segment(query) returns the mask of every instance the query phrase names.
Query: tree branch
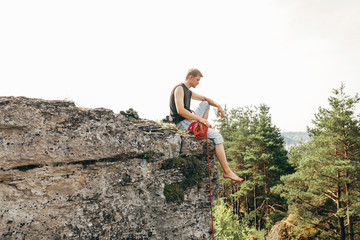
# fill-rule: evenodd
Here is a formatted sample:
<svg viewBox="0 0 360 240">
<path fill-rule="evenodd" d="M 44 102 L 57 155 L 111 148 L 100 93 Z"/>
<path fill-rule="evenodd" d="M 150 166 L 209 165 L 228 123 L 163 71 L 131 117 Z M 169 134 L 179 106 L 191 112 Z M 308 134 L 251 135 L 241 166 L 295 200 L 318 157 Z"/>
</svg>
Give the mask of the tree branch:
<svg viewBox="0 0 360 240">
<path fill-rule="evenodd" d="M 307 202 L 299 197 L 297 196 L 298 199 L 304 203 L 316 208 L 327 212 L 334 213 L 334 214 L 337 212 L 334 211 L 330 211 L 332 210 L 327 209 L 317 206 L 314 205 L 308 202 Z"/>
</svg>

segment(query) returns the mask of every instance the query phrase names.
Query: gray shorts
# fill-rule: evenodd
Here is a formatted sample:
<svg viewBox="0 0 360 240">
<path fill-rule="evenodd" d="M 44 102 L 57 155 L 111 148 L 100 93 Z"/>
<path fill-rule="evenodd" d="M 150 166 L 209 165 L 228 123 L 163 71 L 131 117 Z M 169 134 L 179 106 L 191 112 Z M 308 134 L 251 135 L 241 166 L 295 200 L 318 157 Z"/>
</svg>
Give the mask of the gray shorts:
<svg viewBox="0 0 360 240">
<path fill-rule="evenodd" d="M 209 127 L 207 135 L 209 139 L 211 139 L 214 141 L 215 145 L 220 144 L 224 142 L 223 138 L 220 133 L 215 130 Z M 209 103 L 206 101 L 202 101 L 199 105 L 195 111 L 195 114 L 198 116 L 203 117 L 205 113 L 210 107 Z M 187 130 L 189 126 L 194 120 L 185 119 L 175 125 L 179 128 Z"/>
</svg>

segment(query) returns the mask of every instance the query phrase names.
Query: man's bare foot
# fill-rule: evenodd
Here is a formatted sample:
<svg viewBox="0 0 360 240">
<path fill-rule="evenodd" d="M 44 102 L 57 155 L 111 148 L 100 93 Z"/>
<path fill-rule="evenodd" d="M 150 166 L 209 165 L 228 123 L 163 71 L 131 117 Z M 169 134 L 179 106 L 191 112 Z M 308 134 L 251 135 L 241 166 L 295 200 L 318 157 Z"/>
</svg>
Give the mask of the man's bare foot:
<svg viewBox="0 0 360 240">
<path fill-rule="evenodd" d="M 227 174 L 223 173 L 223 177 L 226 178 L 228 178 L 234 181 L 238 182 L 242 182 L 243 180 L 243 179 L 239 177 L 234 173 L 231 171 L 231 172 Z"/>
</svg>

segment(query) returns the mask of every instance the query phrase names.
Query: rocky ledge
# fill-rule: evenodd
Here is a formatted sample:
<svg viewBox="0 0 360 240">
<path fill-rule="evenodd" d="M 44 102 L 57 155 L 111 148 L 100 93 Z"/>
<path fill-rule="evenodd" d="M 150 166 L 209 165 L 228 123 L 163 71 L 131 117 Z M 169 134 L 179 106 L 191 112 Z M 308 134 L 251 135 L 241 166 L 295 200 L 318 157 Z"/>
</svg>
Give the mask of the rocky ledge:
<svg viewBox="0 0 360 240">
<path fill-rule="evenodd" d="M 21 97 L 0 97 L 0 239 L 209 239 L 211 226 L 210 221 L 210 207 L 207 174 L 206 146 L 205 141 L 199 141 L 187 134 L 149 120 L 137 119 L 105 109 L 79 109 L 74 103 L 67 101 L 51 101 Z M 216 194 L 219 189 L 216 171 L 212 171 L 212 192 Z M 211 145 L 211 166 L 214 170 L 213 145 Z"/>
</svg>

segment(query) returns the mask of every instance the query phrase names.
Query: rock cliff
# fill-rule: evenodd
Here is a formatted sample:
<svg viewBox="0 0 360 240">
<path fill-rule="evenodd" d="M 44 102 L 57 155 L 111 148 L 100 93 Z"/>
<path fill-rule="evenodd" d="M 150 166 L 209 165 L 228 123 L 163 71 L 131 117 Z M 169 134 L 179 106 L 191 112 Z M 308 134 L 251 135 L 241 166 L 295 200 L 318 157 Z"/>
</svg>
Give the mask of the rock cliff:
<svg viewBox="0 0 360 240">
<path fill-rule="evenodd" d="M 209 194 L 207 176 L 206 141 L 199 141 L 187 134 L 170 128 L 166 128 L 155 122 L 142 119 L 138 120 L 118 114 L 106 109 L 81 109 L 76 107 L 74 103 L 66 101 L 51 101 L 21 97 L 0 97 L 0 239 L 209 239 L 211 234 Z M 217 192 L 219 187 L 216 182 L 217 173 L 212 171 L 213 194 Z M 211 164 L 214 170 L 214 160 L 211 156 Z M 210 145 L 211 154 L 213 156 L 213 145 Z"/>
</svg>

